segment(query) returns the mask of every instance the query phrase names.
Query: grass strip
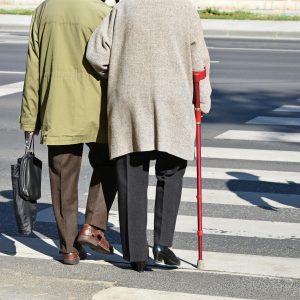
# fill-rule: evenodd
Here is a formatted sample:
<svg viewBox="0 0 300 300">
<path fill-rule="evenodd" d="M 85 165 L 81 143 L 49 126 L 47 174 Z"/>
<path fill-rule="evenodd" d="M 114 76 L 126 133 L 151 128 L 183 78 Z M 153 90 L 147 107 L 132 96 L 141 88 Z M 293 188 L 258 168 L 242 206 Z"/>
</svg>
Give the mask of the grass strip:
<svg viewBox="0 0 300 300">
<path fill-rule="evenodd" d="M 198 11 L 201 18 L 204 19 L 221 19 L 242 20 L 253 20 L 286 21 L 300 21 L 300 16 L 293 16 L 281 14 L 282 15 L 268 14 L 260 14 L 242 11 L 234 11 L 230 12 L 222 11 L 216 10 L 218 9 L 207 8 L 207 9 L 200 11 Z"/>
<path fill-rule="evenodd" d="M 34 10 L 26 9 L 0 9 L 0 14 L 17 15 L 32 15 Z"/>
<path fill-rule="evenodd" d="M 255 20 L 290 21 L 300 21 L 300 15 L 294 16 L 286 15 L 282 14 L 278 15 L 270 14 L 261 14 L 242 11 L 234 11 L 230 12 L 217 10 L 218 9 L 208 8 L 199 12 L 199 14 L 202 19 L 220 19 L 243 20 Z M 0 9 L 0 14 L 23 15 L 33 15 L 33 9 L 23 9 Z"/>
</svg>

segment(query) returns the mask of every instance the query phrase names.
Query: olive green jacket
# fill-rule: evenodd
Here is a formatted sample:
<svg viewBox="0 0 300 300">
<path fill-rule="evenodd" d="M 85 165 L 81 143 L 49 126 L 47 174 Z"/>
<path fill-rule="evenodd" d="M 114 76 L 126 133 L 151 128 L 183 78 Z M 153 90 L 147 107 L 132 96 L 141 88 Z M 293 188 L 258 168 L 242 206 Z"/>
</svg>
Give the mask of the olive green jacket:
<svg viewBox="0 0 300 300">
<path fill-rule="evenodd" d="M 20 121 L 21 128 L 26 131 L 41 129 L 41 142 L 50 145 L 63 145 L 93 142 L 107 142 L 106 89 L 106 82 L 100 82 L 98 76 L 87 61 L 85 55 L 87 43 L 94 30 L 110 11 L 109 7 L 100 0 L 46 0 L 36 9 L 32 18 L 29 40 L 27 66 L 23 94 Z"/>
</svg>

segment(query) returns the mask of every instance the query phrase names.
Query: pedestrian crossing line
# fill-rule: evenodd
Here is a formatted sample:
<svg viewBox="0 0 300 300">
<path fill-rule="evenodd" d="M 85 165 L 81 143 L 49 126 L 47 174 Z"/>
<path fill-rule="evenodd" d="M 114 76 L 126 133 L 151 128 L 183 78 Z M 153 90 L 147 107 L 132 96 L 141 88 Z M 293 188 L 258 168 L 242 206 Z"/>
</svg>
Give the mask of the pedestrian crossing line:
<svg viewBox="0 0 300 300">
<path fill-rule="evenodd" d="M 25 72 L 17 71 L 0 71 L 0 74 L 18 74 L 22 75 L 26 73 Z"/>
<path fill-rule="evenodd" d="M 296 258 L 280 257 L 263 256 L 243 254 L 214 252 L 209 252 L 203 251 L 204 265 L 203 272 L 209 272 L 233 275 L 282 278 L 293 278 L 300 279 L 300 259 Z M 3 234 L 0 237 L 0 256 L 4 257 L 13 255 L 14 257 L 51 260 L 60 258 L 57 246 L 59 241 L 46 238 L 13 237 Z M 127 262 L 122 257 L 122 248 L 120 244 L 112 244 L 115 249 L 114 255 L 107 255 L 93 252 L 86 248 L 89 253 L 87 260 L 81 261 L 81 263 L 104 265 L 119 264 L 129 266 Z M 198 251 L 191 250 L 173 249 L 176 254 L 181 260 L 181 266 L 177 269 L 169 269 L 173 272 L 191 271 L 198 272 L 196 265 L 198 257 Z M 150 258 L 148 262 L 150 266 L 155 267 L 151 247 L 149 253 Z M 13 244 L 14 251 L 12 253 L 12 244 Z"/>
<path fill-rule="evenodd" d="M 253 237 L 271 239 L 296 239 L 300 238 L 300 223 L 293 223 L 277 222 L 253 220 L 237 219 L 223 218 L 203 217 L 203 229 L 205 234 L 210 234 L 228 236 Z M 195 212 L 195 216 L 178 215 L 175 232 L 190 233 L 197 233 L 197 221 L 196 210 Z M 54 223 L 55 221 L 52 208 L 48 208 L 39 212 L 37 218 L 37 222 L 49 222 Z M 118 230 L 119 226 L 119 215 L 117 211 L 111 211 L 109 215 L 109 228 Z M 154 230 L 154 213 L 147 213 L 147 230 Z M 84 224 L 85 220 L 84 216 L 85 214 L 85 209 L 81 208 L 78 221 L 79 224 Z"/>
<path fill-rule="evenodd" d="M 204 252 L 203 254 L 204 266 L 204 270 L 208 271 L 240 274 L 252 276 L 284 277 L 293 278 L 300 278 L 300 258 L 290 258 L 266 256 L 250 255 L 232 253 L 210 252 Z M 198 253 L 197 251 L 184 250 L 180 249 L 173 250 L 180 259 L 189 262 L 193 262 L 197 261 Z"/>
<path fill-rule="evenodd" d="M 286 208 L 291 209 L 300 208 L 300 195 L 294 194 L 265 193 L 255 192 L 232 191 L 222 190 L 211 190 L 203 189 L 202 193 L 203 195 L 203 203 L 210 204 L 232 205 L 245 206 L 250 206 L 255 207 L 261 205 L 261 201 L 263 201 L 272 207 L 277 208 Z M 194 188 L 183 188 L 182 193 L 181 202 L 185 202 L 196 203 L 197 201 L 196 194 L 197 196 L 197 190 Z M 148 186 L 148 199 L 154 201 L 156 192 L 156 186 Z M 87 197 L 88 193 L 87 193 L 82 194 Z M 117 196 L 115 200 L 117 202 Z"/>
<path fill-rule="evenodd" d="M 213 168 L 206 167 L 202 168 L 202 177 L 206 179 L 223 180 L 232 180 L 255 181 L 260 181 L 276 183 L 290 183 L 288 182 L 300 183 L 300 177 L 299 172 L 272 171 L 248 169 L 221 168 Z M 185 177 L 196 178 L 197 176 L 197 168 L 193 166 L 188 166 L 185 173 Z M 155 170 L 152 166 L 149 171 L 150 175 L 155 175 Z"/>
<path fill-rule="evenodd" d="M 289 112 L 291 113 L 300 112 L 300 106 L 298 105 L 282 105 L 284 106 L 280 106 L 280 107 L 273 110 L 275 112 Z"/>
<path fill-rule="evenodd" d="M 284 117 L 275 117 L 263 116 L 259 116 L 247 122 L 246 123 L 246 124 L 265 125 L 270 125 L 289 126 L 300 126 L 300 118 Z"/>
<path fill-rule="evenodd" d="M 24 83 L 23 81 L 19 82 L 18 82 L 10 84 L 0 86 L 0 97 L 3 96 L 5 96 L 21 92 L 23 91 L 23 87 Z"/>
<path fill-rule="evenodd" d="M 252 141 L 276 142 L 295 143 L 300 143 L 300 133 L 289 133 L 281 132 L 259 131 L 255 131 L 233 130 L 229 130 L 215 137 L 215 139 L 231 140 Z"/>
<path fill-rule="evenodd" d="M 24 40 L 18 40 L 10 39 L 6 39 L 4 40 L 0 40 L 0 44 L 28 44 L 28 41 Z"/>
<path fill-rule="evenodd" d="M 207 147 L 202 147 L 202 157 L 205 158 L 228 159 L 233 160 L 250 160 L 261 161 L 284 162 L 291 162 L 300 163 L 300 151 L 289 151 L 267 150 L 253 149 L 231 148 Z"/>
<path fill-rule="evenodd" d="M 219 190 L 209 190 L 205 189 L 202 191 L 203 195 L 203 203 L 215 204 L 228 205 L 255 206 L 260 205 L 262 200 L 272 207 L 277 208 L 300 208 L 300 195 L 292 194 L 261 193 L 257 192 L 243 192 L 241 191 L 235 192 Z M 197 202 L 196 195 L 198 190 L 191 188 L 183 188 L 182 193 L 181 202 Z M 148 199 L 153 200 L 155 199 L 156 187 L 154 186 L 148 186 Z"/>
<path fill-rule="evenodd" d="M 247 300 L 240 298 L 224 297 L 216 296 L 211 296 L 199 294 L 184 293 L 176 292 L 164 291 L 143 289 L 131 288 L 114 286 L 101 291 L 96 294 L 92 297 L 92 300 L 112 299 L 125 300 L 138 300 L 142 299 L 147 300 L 153 299 L 158 300 L 231 300 L 229 299 L 236 300 Z"/>
</svg>

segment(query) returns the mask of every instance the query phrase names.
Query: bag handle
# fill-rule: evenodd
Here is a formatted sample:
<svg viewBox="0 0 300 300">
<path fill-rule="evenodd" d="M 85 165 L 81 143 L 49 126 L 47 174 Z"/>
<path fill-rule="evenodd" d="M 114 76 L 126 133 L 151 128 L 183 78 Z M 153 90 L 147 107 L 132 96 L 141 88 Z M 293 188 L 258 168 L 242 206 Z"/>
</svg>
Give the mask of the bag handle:
<svg viewBox="0 0 300 300">
<path fill-rule="evenodd" d="M 27 132 L 25 134 L 25 154 L 29 152 L 30 152 L 30 151 L 32 147 L 32 152 L 34 155 L 34 134 L 31 134 Z"/>
</svg>

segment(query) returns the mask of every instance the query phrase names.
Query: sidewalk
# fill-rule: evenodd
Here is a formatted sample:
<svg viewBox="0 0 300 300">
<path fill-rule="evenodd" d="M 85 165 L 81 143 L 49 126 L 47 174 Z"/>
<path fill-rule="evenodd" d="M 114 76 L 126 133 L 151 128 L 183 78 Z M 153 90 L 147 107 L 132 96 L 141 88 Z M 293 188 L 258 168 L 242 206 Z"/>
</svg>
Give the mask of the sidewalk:
<svg viewBox="0 0 300 300">
<path fill-rule="evenodd" d="M 241 37 L 246 38 L 287 39 L 300 39 L 300 21 L 266 21 L 244 20 L 219 20 L 203 19 L 202 22 L 205 34 L 205 36 L 224 37 Z"/>
<path fill-rule="evenodd" d="M 202 22 L 205 34 L 208 37 L 237 37 L 250 38 L 295 39 L 300 39 L 300 21 L 264 21 L 242 20 L 211 20 L 203 19 Z M 0 31 L 29 31 L 31 16 L 11 15 L 0 15 Z"/>
</svg>

